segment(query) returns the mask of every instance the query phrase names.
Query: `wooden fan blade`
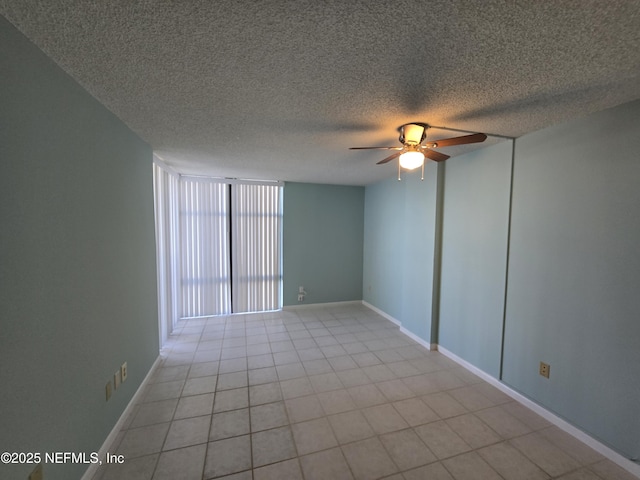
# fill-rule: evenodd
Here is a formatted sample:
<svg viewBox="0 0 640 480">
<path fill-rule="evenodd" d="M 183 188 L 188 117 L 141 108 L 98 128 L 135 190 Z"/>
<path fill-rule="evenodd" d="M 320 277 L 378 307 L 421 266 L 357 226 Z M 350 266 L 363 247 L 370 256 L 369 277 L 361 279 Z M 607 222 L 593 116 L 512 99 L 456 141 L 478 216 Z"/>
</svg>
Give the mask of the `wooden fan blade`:
<svg viewBox="0 0 640 480">
<path fill-rule="evenodd" d="M 351 147 L 348 149 L 355 150 L 359 150 L 374 149 L 378 149 L 397 150 L 402 150 L 402 147 Z"/>
<path fill-rule="evenodd" d="M 435 140 L 433 143 L 438 147 L 442 147 L 458 145 L 474 143 L 479 143 L 485 141 L 488 135 L 481 133 L 474 134 L 463 136 L 439 140 Z"/>
<path fill-rule="evenodd" d="M 378 162 L 377 163 L 378 165 L 387 163 L 401 155 L 401 152 L 397 152 L 393 154 Z"/>
<path fill-rule="evenodd" d="M 450 156 L 431 149 L 426 149 L 421 152 L 426 156 L 424 157 L 426 157 L 437 162 L 439 162 L 447 160 Z"/>
</svg>

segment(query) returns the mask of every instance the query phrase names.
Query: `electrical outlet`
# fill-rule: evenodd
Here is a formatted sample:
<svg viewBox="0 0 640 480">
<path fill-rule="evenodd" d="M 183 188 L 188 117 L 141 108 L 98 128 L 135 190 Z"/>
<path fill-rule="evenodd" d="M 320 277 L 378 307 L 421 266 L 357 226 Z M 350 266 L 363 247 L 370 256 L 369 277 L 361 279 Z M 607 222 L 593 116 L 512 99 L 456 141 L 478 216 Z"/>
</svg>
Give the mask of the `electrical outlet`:
<svg viewBox="0 0 640 480">
<path fill-rule="evenodd" d="M 121 381 L 121 369 L 118 369 L 114 374 L 114 379 L 113 383 L 114 387 L 114 390 L 117 390 L 120 385 Z"/>
<path fill-rule="evenodd" d="M 111 398 L 112 392 L 112 384 L 110 380 L 106 385 L 105 387 L 106 401 L 107 401 Z"/>
<path fill-rule="evenodd" d="M 128 374 L 128 368 L 126 360 L 122 365 L 120 369 L 121 381 L 124 382 L 126 381 Z"/>
<path fill-rule="evenodd" d="M 304 299 L 304 294 L 298 294 L 298 302 L 302 302 Z"/>
<path fill-rule="evenodd" d="M 550 374 L 550 365 L 547 364 L 543 362 L 540 362 L 539 372 L 541 376 L 548 378 L 549 378 Z"/>
<path fill-rule="evenodd" d="M 38 464 L 30 474 L 28 478 L 28 480 L 43 480 L 43 468 L 42 464 Z"/>
</svg>

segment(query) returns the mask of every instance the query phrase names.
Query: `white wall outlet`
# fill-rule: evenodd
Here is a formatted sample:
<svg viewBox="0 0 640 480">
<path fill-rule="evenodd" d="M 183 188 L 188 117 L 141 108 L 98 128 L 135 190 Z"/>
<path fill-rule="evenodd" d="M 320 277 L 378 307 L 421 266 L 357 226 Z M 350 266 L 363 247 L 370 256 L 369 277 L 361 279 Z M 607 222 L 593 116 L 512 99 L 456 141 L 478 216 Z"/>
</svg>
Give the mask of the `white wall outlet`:
<svg viewBox="0 0 640 480">
<path fill-rule="evenodd" d="M 550 376 L 550 365 L 543 362 L 540 362 L 539 371 L 540 375 L 544 377 L 549 378 Z"/>
<path fill-rule="evenodd" d="M 121 381 L 121 371 L 119 368 L 114 374 L 114 379 L 113 383 L 114 387 L 114 390 L 117 390 L 120 385 Z"/>
<path fill-rule="evenodd" d="M 304 294 L 298 294 L 298 302 L 302 302 L 304 299 Z"/>
<path fill-rule="evenodd" d="M 120 369 L 121 379 L 122 382 L 125 382 L 127 378 L 128 374 L 128 369 L 127 362 L 124 362 L 121 367 Z"/>
</svg>

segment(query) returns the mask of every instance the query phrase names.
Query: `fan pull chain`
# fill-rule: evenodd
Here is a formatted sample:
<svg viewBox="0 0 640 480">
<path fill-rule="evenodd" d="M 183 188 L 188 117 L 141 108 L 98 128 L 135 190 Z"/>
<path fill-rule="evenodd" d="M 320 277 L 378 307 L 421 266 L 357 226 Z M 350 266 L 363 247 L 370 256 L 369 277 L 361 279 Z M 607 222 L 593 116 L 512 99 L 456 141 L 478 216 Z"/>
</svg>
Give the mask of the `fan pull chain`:
<svg viewBox="0 0 640 480">
<path fill-rule="evenodd" d="M 400 161 L 398 158 L 398 181 L 401 181 L 401 168 Z"/>
<path fill-rule="evenodd" d="M 422 164 L 422 166 L 421 181 L 425 180 L 424 179 L 424 171 L 426 160 L 427 159 L 425 159 Z"/>
</svg>

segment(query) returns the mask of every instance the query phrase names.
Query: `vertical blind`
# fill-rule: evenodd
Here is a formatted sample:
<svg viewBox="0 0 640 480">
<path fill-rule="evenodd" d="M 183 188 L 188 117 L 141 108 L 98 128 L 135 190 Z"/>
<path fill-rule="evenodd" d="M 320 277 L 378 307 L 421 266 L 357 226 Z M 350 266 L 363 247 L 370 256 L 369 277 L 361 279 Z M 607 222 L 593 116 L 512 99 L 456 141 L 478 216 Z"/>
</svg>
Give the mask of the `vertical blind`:
<svg viewBox="0 0 640 480">
<path fill-rule="evenodd" d="M 281 186 L 257 183 L 226 182 L 209 178 L 181 176 L 179 200 L 180 210 L 180 294 L 181 317 L 190 317 L 281 309 Z"/>
<path fill-rule="evenodd" d="M 280 309 L 281 303 L 280 239 L 281 219 L 280 196 L 281 188 L 277 186 L 250 184 L 237 184 L 231 186 L 232 289 L 232 307 L 234 312 L 250 312 Z"/>
<path fill-rule="evenodd" d="M 178 175 L 157 158 L 154 161 L 154 183 L 159 311 L 161 342 L 165 340 L 179 318 L 274 310 L 282 307 L 281 288 L 282 279 L 281 268 L 282 183 L 247 182 Z"/>
<path fill-rule="evenodd" d="M 181 295 L 182 317 L 191 317 L 231 313 L 229 228 L 229 202 L 228 185 L 221 183 L 216 183 L 205 179 L 180 177 L 180 233 Z"/>
<path fill-rule="evenodd" d="M 179 317 L 178 282 L 178 258 L 175 252 L 179 251 L 178 198 L 179 176 L 171 171 L 156 158 L 153 167 L 154 195 L 154 206 L 156 233 L 157 274 L 158 292 L 158 301 L 160 340 L 161 346 L 166 340 L 168 335 L 173 329 L 175 322 Z"/>
</svg>

